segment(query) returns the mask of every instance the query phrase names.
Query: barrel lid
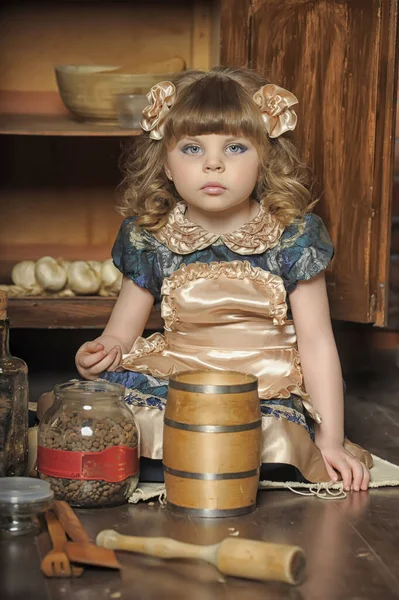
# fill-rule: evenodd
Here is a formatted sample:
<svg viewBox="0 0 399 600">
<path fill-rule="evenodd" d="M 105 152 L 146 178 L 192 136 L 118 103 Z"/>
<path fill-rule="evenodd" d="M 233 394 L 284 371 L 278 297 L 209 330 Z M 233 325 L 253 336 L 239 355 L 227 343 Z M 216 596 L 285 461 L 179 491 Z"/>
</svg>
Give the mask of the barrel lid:
<svg viewBox="0 0 399 600">
<path fill-rule="evenodd" d="M 46 481 L 29 477 L 4 477 L 0 479 L 0 503 L 12 505 L 21 504 L 33 504 L 39 502 L 48 501 L 53 499 L 54 495 L 49 483 Z"/>
<path fill-rule="evenodd" d="M 168 384 L 169 388 L 199 394 L 239 394 L 254 391 L 258 389 L 258 379 L 255 375 L 231 370 L 201 369 L 193 370 L 181 371 L 170 376 Z"/>
<path fill-rule="evenodd" d="M 3 320 L 7 318 L 7 302 L 8 304 L 7 297 L 7 293 L 4 291 L 0 291 L 0 320 Z"/>
</svg>

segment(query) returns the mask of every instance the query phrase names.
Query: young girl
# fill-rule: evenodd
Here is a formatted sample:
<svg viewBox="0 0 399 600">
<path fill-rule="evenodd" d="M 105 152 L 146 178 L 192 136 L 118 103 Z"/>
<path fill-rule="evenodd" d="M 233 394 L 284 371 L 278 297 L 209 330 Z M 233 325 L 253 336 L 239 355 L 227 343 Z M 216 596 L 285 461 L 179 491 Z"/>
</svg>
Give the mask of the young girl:
<svg viewBox="0 0 399 600">
<path fill-rule="evenodd" d="M 83 345 L 76 354 L 76 365 L 81 376 L 87 379 L 103 378 L 126 386 L 126 400 L 136 417 L 141 433 L 141 455 L 159 461 L 162 457 L 162 430 L 169 375 L 178 371 L 203 368 L 239 370 L 258 376 L 263 438 L 261 478 L 318 482 L 342 479 L 345 490 L 367 490 L 372 456 L 344 438 L 342 376 L 330 320 L 324 272 L 333 255 L 331 240 L 320 218 L 309 212 L 312 205 L 304 167 L 286 133 L 295 128 L 297 117 L 292 107 L 298 102 L 294 94 L 267 82 L 254 72 L 230 68 L 215 68 L 208 72 L 187 71 L 172 82 L 162 82 L 151 89 L 142 122 L 143 134 L 136 140 L 126 165 L 126 190 L 123 207 L 125 217 L 113 248 L 113 260 L 124 276 L 121 291 L 103 335 Z M 165 335 L 156 333 L 145 339 L 141 336 L 154 303 L 161 311 L 165 324 Z"/>
</svg>

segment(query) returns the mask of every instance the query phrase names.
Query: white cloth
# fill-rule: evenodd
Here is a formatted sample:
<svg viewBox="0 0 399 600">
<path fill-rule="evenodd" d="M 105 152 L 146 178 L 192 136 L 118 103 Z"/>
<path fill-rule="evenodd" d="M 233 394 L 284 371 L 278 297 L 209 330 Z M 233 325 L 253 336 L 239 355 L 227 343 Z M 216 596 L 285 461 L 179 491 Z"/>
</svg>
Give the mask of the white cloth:
<svg viewBox="0 0 399 600">
<path fill-rule="evenodd" d="M 272 489 L 292 489 L 292 491 L 304 489 L 304 491 L 309 490 L 309 495 L 315 495 L 327 499 L 342 499 L 347 496 L 342 490 L 343 486 L 341 482 L 334 483 L 330 482 L 319 483 L 317 484 L 311 483 L 287 482 L 259 481 L 259 490 Z M 395 486 L 399 486 L 399 466 L 391 463 L 375 455 L 372 455 L 374 464 L 370 471 L 371 477 L 369 485 L 369 489 L 381 487 Z M 166 491 L 164 483 L 140 483 L 129 499 L 129 502 L 135 504 L 141 501 L 157 499 L 164 505 L 166 498 Z M 322 493 L 324 489 L 328 492 L 326 494 Z M 339 494 L 334 493 L 335 489 Z"/>
</svg>

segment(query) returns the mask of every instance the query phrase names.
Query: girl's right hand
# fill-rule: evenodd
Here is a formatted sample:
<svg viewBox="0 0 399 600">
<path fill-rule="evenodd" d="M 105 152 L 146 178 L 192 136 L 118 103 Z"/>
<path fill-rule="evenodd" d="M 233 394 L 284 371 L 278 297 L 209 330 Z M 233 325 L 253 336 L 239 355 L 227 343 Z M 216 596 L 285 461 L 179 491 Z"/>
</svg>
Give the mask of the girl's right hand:
<svg viewBox="0 0 399 600">
<path fill-rule="evenodd" d="M 115 371 L 120 364 L 122 357 L 122 348 L 118 345 L 114 346 L 108 352 L 105 348 L 103 344 L 95 341 L 91 341 L 83 344 L 76 353 L 75 362 L 79 374 L 84 378 L 90 380 L 95 380 L 104 370 Z"/>
</svg>

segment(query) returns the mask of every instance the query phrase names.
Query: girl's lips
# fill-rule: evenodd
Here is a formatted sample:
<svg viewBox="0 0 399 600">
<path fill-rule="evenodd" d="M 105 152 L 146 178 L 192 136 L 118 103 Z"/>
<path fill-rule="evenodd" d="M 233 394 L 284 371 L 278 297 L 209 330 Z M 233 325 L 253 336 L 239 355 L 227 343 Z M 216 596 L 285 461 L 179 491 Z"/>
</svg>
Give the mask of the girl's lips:
<svg viewBox="0 0 399 600">
<path fill-rule="evenodd" d="M 210 195 L 219 195 L 225 192 L 226 190 L 227 189 L 221 186 L 203 186 L 205 187 L 201 188 L 204 192 Z"/>
<path fill-rule="evenodd" d="M 201 189 L 206 193 L 212 195 L 218 195 L 223 193 L 226 189 L 224 186 L 217 182 L 207 182 Z"/>
</svg>

